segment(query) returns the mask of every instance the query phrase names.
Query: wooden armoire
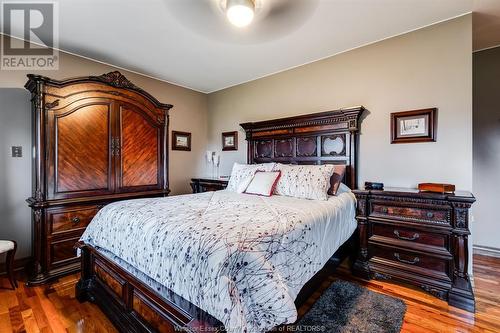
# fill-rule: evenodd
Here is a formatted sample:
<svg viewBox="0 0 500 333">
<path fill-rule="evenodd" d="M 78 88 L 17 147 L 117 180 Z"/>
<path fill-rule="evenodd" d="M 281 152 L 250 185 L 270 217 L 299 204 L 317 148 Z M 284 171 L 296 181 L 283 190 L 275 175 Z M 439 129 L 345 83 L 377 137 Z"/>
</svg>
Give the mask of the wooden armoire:
<svg viewBox="0 0 500 333">
<path fill-rule="evenodd" d="M 120 73 L 116 71 L 104 75 L 76 78 L 60 81 L 37 75 L 28 75 L 29 79 L 25 86 L 31 93 L 32 108 L 33 166 L 33 194 L 27 201 L 33 212 L 33 261 L 28 268 L 28 283 L 33 285 L 45 282 L 53 278 L 78 271 L 80 266 L 74 245 L 99 209 L 110 202 L 132 198 L 166 196 L 169 192 L 168 179 L 168 113 L 172 105 L 161 103 L 148 93 L 134 85 Z"/>
</svg>

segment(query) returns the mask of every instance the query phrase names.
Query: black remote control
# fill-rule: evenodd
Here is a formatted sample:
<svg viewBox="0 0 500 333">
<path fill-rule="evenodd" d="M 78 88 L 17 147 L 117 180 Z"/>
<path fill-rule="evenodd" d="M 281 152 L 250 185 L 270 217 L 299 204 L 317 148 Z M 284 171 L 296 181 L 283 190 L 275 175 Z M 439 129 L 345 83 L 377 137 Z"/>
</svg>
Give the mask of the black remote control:
<svg viewBox="0 0 500 333">
<path fill-rule="evenodd" d="M 373 182 L 365 182 L 365 189 L 368 190 L 383 190 L 384 188 L 384 187 L 383 183 Z"/>
</svg>

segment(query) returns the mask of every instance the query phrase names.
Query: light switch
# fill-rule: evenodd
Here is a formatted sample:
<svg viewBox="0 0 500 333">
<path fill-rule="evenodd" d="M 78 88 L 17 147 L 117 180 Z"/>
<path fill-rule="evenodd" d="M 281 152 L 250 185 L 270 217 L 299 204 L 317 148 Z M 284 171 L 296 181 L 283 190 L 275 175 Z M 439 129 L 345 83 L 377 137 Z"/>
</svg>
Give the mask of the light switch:
<svg viewBox="0 0 500 333">
<path fill-rule="evenodd" d="M 22 157 L 22 146 L 13 146 L 11 147 L 12 149 L 12 157 L 14 157 L 18 158 Z"/>
</svg>

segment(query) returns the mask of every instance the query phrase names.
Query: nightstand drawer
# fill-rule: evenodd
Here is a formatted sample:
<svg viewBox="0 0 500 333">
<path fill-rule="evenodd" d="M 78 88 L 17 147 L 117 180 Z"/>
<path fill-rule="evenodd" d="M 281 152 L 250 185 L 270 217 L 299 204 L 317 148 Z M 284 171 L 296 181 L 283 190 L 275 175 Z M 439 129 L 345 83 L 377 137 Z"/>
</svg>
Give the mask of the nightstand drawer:
<svg viewBox="0 0 500 333">
<path fill-rule="evenodd" d="M 214 191 L 218 191 L 223 189 L 223 187 L 218 184 L 206 183 L 201 183 L 199 184 L 200 188 L 200 192 L 207 192 Z"/>
<path fill-rule="evenodd" d="M 425 231 L 414 228 L 397 226 L 390 223 L 371 222 L 371 234 L 370 239 L 378 242 L 397 243 L 404 244 L 406 247 L 414 249 L 419 249 L 432 252 L 443 252 L 448 253 L 449 243 L 449 235 L 447 234 L 439 233 L 426 230 Z"/>
<path fill-rule="evenodd" d="M 394 204 L 389 202 L 379 203 L 373 200 L 371 207 L 370 217 L 375 217 L 392 219 L 402 221 L 422 222 L 444 224 L 450 225 L 450 215 L 451 209 L 444 207 L 442 208 L 418 207 L 410 205 Z"/>
<path fill-rule="evenodd" d="M 369 246 L 369 250 L 372 255 L 371 261 L 381 261 L 386 265 L 396 267 L 402 271 L 408 271 L 433 277 L 440 277 L 441 279 L 450 280 L 449 276 L 451 273 L 450 267 L 451 261 L 451 255 L 449 259 L 442 257 L 437 257 L 408 250 L 370 243 Z"/>
<path fill-rule="evenodd" d="M 226 188 L 228 184 L 228 180 L 218 179 L 209 179 L 197 178 L 193 178 L 190 184 L 194 193 L 199 193 L 213 191 L 217 191 L 222 190 Z"/>
</svg>

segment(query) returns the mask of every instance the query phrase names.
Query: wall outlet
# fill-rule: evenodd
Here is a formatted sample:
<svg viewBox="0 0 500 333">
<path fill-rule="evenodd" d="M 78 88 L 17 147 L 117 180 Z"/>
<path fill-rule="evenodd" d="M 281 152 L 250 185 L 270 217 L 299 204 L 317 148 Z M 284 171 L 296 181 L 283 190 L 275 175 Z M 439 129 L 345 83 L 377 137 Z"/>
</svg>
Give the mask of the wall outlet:
<svg viewBox="0 0 500 333">
<path fill-rule="evenodd" d="M 12 148 L 12 157 L 18 158 L 22 157 L 22 146 L 14 146 L 10 147 Z"/>
</svg>

